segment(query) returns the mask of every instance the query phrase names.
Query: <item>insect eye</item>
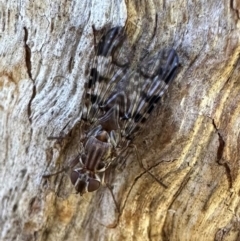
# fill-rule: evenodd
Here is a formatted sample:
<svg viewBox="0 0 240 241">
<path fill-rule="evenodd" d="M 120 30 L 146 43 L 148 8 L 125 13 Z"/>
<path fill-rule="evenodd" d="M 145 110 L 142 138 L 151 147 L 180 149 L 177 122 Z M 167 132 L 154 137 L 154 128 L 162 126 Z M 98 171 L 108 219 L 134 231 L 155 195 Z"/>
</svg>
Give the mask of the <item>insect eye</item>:
<svg viewBox="0 0 240 241">
<path fill-rule="evenodd" d="M 102 162 L 100 162 L 97 168 L 98 171 L 104 168 L 105 166 L 106 165 Z"/>
<path fill-rule="evenodd" d="M 70 178 L 73 185 L 75 185 L 75 184 L 77 181 L 79 177 L 79 173 L 75 171 L 72 171 L 71 174 Z"/>
<path fill-rule="evenodd" d="M 100 182 L 97 180 L 91 178 L 89 181 L 88 186 L 88 192 L 92 192 L 96 190 L 100 187 Z"/>
<path fill-rule="evenodd" d="M 81 180 L 80 174 L 78 172 L 74 171 L 71 172 L 71 176 L 70 178 L 73 185 L 74 185 L 77 192 L 78 193 L 82 194 L 81 195 L 85 192 L 87 191 L 85 191 L 86 189 L 86 182 L 85 180 Z M 77 182 L 77 186 L 76 184 Z"/>
</svg>

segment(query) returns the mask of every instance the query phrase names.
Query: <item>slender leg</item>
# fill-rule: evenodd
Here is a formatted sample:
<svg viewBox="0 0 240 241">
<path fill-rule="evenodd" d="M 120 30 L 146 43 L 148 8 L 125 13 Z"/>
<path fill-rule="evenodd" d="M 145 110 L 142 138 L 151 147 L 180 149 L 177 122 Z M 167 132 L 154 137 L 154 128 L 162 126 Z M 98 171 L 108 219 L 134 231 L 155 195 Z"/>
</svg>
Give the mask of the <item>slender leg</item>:
<svg viewBox="0 0 240 241">
<path fill-rule="evenodd" d="M 132 144 L 128 146 L 134 148 L 137 159 L 141 168 L 143 168 L 145 172 L 149 174 L 152 178 L 165 188 L 168 188 L 168 186 L 154 176 L 149 170 L 150 169 L 146 169 L 143 164 L 140 158 L 139 157 L 136 145 Z"/>
<path fill-rule="evenodd" d="M 45 174 L 41 177 L 45 178 L 48 178 L 52 176 L 57 175 L 68 170 L 70 167 L 68 166 L 66 167 L 65 167 L 59 171 L 54 173 L 46 174 Z"/>
<path fill-rule="evenodd" d="M 114 202 L 118 213 L 120 213 L 120 206 L 117 202 L 113 193 L 113 187 L 110 183 L 109 181 L 112 171 L 112 165 L 110 165 L 106 171 L 104 173 L 102 179 L 102 181 L 106 186 L 109 190 L 111 194 L 112 198 Z"/>
<path fill-rule="evenodd" d="M 60 132 L 60 135 L 58 136 L 50 136 L 46 139 L 51 140 L 60 140 L 64 139 L 67 135 L 68 134 L 64 134 L 64 131 L 69 124 L 71 122 L 69 121 L 62 129 Z"/>
<path fill-rule="evenodd" d="M 48 178 L 52 176 L 57 175 L 63 172 L 67 171 L 71 168 L 72 168 L 78 164 L 79 160 L 79 155 L 77 155 L 76 158 L 73 159 L 68 166 L 63 167 L 60 171 L 54 173 L 46 174 L 41 177 L 46 178 Z"/>
</svg>

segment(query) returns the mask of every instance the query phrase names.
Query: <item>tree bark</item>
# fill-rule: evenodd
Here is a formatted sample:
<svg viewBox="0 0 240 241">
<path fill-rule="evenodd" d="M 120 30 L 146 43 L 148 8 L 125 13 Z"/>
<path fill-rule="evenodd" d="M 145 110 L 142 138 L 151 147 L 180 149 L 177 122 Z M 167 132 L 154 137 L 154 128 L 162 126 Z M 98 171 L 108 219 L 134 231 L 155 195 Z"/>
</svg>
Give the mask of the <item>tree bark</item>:
<svg viewBox="0 0 240 241">
<path fill-rule="evenodd" d="M 239 76 L 240 66 L 240 5 L 238 1 L 199 1 L 195 2 L 173 1 L 140 1 L 136 0 L 122 1 L 25 1 L 18 2 L 9 0 L 1 3 L 0 40 L 0 118 L 1 124 L 0 137 L 0 178 L 0 228 L 1 240 L 130 240 L 172 240 L 239 240 L 239 207 L 240 175 L 239 171 L 240 153 L 240 80 Z M 88 78 L 91 60 L 94 54 L 94 40 L 92 25 L 98 30 L 96 37 L 98 41 L 104 29 L 119 25 L 131 25 L 141 37 L 137 47 L 152 52 L 164 47 L 176 48 L 181 64 L 180 72 L 160 105 L 148 120 L 146 126 L 134 142 L 141 160 L 154 177 L 165 184 L 167 189 L 141 168 L 134 152 L 128 158 L 124 167 L 118 166 L 111 173 L 110 181 L 114 198 L 106 187 L 102 187 L 96 192 L 87 194 L 82 197 L 76 194 L 67 174 L 61 174 L 44 179 L 43 174 L 58 171 L 77 155 L 79 148 L 79 134 L 77 130 L 65 136 L 75 127 L 81 116 L 81 103 L 84 84 Z M 65 137 L 58 140 L 48 140 L 52 136 Z"/>
</svg>

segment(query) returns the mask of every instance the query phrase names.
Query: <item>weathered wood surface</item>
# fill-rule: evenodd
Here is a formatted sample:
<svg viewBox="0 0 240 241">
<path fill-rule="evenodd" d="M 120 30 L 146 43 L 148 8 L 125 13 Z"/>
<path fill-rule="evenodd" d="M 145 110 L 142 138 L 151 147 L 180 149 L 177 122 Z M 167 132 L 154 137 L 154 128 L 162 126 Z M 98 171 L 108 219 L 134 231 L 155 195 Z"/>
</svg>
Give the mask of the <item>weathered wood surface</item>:
<svg viewBox="0 0 240 241">
<path fill-rule="evenodd" d="M 0 3 L 0 133 L 0 240 L 105 240 L 172 240 L 239 240 L 239 211 L 240 176 L 239 172 L 240 150 L 240 61 L 240 1 L 197 1 L 193 2 L 175 1 L 81 1 L 14 1 L 8 0 Z M 118 212 L 108 189 L 103 187 L 96 192 L 80 197 L 75 194 L 67 176 L 63 174 L 46 180 L 41 178 L 44 173 L 58 170 L 76 155 L 78 150 L 78 133 L 74 132 L 59 144 L 55 141 L 49 141 L 46 137 L 59 135 L 62 128 L 67 134 L 79 119 L 83 85 L 87 78 L 90 60 L 94 54 L 92 24 L 99 30 L 107 26 L 123 25 L 127 22 L 135 25 L 142 33 L 142 48 L 146 47 L 152 51 L 161 47 L 172 46 L 176 48 L 180 58 L 181 68 L 178 77 L 165 96 L 162 104 L 148 121 L 147 126 L 135 142 L 144 165 L 149 167 L 152 173 L 168 186 L 167 190 L 141 169 L 134 155 L 130 156 L 123 170 L 116 170 L 112 177 L 113 193 L 120 208 Z"/>
</svg>

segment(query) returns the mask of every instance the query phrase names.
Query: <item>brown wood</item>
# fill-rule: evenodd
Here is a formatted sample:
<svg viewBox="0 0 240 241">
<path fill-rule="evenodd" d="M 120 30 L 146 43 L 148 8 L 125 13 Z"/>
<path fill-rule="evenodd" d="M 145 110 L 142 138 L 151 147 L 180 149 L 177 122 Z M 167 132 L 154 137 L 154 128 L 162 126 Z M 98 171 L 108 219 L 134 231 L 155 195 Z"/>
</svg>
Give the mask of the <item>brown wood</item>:
<svg viewBox="0 0 240 241">
<path fill-rule="evenodd" d="M 240 78 L 240 56 L 239 1 L 145 1 L 131 0 L 125 2 L 103 1 L 25 1 L 17 2 L 9 0 L 1 3 L 0 40 L 0 163 L 0 240 L 105 240 L 135 240 L 139 241 L 180 240 L 239 240 L 239 199 L 240 177 L 239 171 L 240 151 Z M 135 141 L 141 160 L 159 180 L 168 186 L 163 187 L 140 167 L 134 152 L 128 159 L 124 168 L 118 167 L 112 174 L 113 193 L 121 211 L 118 211 L 109 190 L 103 186 L 97 192 L 80 197 L 76 195 L 67 175 L 63 174 L 44 180 L 41 175 L 59 170 L 79 152 L 79 134 L 77 130 L 62 140 L 48 140 L 48 136 L 58 136 L 69 132 L 80 119 L 80 110 L 83 85 L 87 78 L 94 45 L 92 25 L 98 30 L 111 26 L 124 25 L 125 21 L 141 36 L 138 47 L 153 50 L 168 46 L 175 47 L 180 57 L 181 68 L 177 78 L 165 96 L 161 105 L 150 118 L 145 128 Z M 96 36 L 100 39 L 100 31 Z"/>
</svg>

